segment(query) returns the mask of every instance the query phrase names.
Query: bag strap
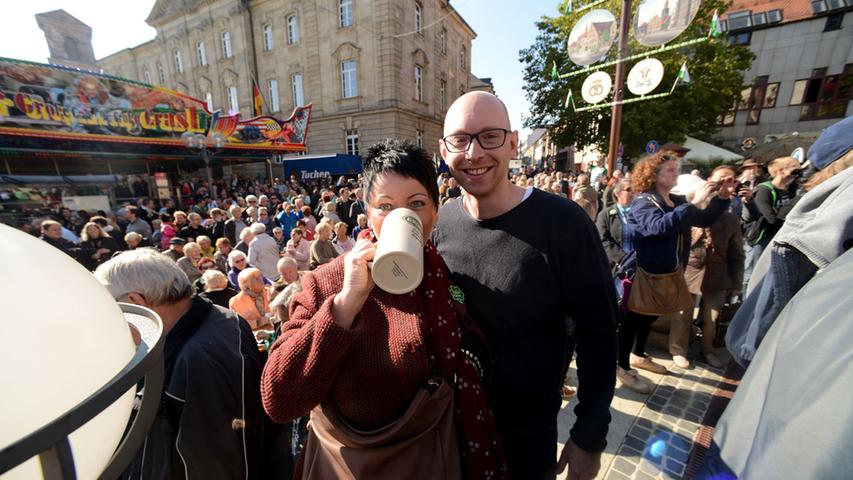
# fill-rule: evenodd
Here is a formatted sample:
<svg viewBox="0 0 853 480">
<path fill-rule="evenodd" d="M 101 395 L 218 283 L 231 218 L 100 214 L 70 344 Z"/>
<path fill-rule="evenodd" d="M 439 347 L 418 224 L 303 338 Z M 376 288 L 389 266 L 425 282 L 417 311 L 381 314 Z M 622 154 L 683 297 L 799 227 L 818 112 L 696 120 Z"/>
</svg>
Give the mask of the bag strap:
<svg viewBox="0 0 853 480">
<path fill-rule="evenodd" d="M 678 237 L 676 244 L 675 254 L 676 264 L 676 272 L 680 265 L 680 257 L 679 253 L 683 238 L 679 232 Z M 653 194 L 647 194 L 644 198 L 648 200 L 658 208 L 662 212 L 660 213 L 666 214 L 666 212 L 658 202 L 654 198 Z"/>
</svg>

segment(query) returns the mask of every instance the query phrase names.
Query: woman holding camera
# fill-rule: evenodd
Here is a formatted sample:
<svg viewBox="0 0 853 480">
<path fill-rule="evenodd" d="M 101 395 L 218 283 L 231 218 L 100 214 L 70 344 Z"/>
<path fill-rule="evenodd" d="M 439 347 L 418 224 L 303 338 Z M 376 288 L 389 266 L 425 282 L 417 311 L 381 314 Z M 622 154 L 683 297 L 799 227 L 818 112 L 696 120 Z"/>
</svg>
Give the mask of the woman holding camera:
<svg viewBox="0 0 853 480">
<path fill-rule="evenodd" d="M 396 296 L 374 287 L 369 265 L 377 248 L 364 232 L 351 251 L 318 270 L 303 275 L 303 291 L 293 298 L 289 320 L 282 327 L 281 337 L 271 348 L 261 383 L 264 408 L 275 421 L 286 422 L 310 413 L 312 429 L 301 460 L 302 478 L 486 478 L 504 478 L 506 472 L 495 423 L 480 384 L 480 372 L 462 349 L 463 300 L 449 282 L 447 268 L 430 241 L 424 245 L 423 281 L 413 292 Z M 373 234 L 381 240 L 385 215 L 397 208 L 407 208 L 417 213 L 427 239 L 437 217 L 438 194 L 435 167 L 423 150 L 409 143 L 390 140 L 371 147 L 363 163 L 365 199 Z"/>
<path fill-rule="evenodd" d="M 619 352 L 618 356 L 617 377 L 627 388 L 643 393 L 651 392 L 651 384 L 640 376 L 633 367 L 661 374 L 667 371 L 665 367 L 652 361 L 644 351 L 651 325 L 660 314 L 677 313 L 681 308 L 666 312 L 654 310 L 660 306 L 642 305 L 638 287 L 639 277 L 670 274 L 673 281 L 680 282 L 688 303 L 690 298 L 682 270 L 687 263 L 692 226 L 707 227 L 727 208 L 734 189 L 734 179 L 728 176 L 720 182 L 708 181 L 696 191 L 691 203 L 685 197 L 669 193 L 677 185 L 680 163 L 674 152 L 665 150 L 641 160 L 634 168 L 632 175 L 633 189 L 637 194 L 631 204 L 628 222 L 634 232 L 633 245 L 636 251 L 638 268 L 629 297 L 628 306 L 618 333 Z M 682 350 L 671 342 L 670 349 L 677 367 L 688 368 L 686 347 Z M 679 329 L 689 328 L 674 320 L 670 338 L 679 338 Z M 708 206 L 701 208 L 710 199 Z"/>
</svg>

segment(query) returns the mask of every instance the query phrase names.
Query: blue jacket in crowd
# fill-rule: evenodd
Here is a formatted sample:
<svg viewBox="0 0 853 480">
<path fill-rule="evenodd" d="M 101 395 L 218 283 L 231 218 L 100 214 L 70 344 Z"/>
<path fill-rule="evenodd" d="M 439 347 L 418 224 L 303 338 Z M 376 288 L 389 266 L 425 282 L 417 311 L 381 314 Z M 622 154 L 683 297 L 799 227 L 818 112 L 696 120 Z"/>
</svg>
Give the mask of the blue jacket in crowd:
<svg viewBox="0 0 853 480">
<path fill-rule="evenodd" d="M 722 213 L 728 208 L 730 200 L 714 198 L 705 209 L 701 209 L 687 202 L 685 196 L 669 195 L 676 207 L 669 207 L 661 195 L 655 192 L 646 192 L 636 196 L 631 205 L 628 221 L 634 231 L 633 246 L 637 253 L 638 265 L 648 272 L 654 274 L 674 272 L 679 262 L 685 267 L 689 256 L 690 230 L 691 226 L 708 227 Z"/>
</svg>

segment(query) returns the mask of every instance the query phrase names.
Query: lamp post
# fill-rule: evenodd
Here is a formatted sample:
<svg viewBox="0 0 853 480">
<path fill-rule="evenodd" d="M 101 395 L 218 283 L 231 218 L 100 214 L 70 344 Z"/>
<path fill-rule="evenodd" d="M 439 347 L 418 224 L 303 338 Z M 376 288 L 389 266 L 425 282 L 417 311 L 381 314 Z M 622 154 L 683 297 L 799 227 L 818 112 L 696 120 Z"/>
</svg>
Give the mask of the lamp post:
<svg viewBox="0 0 853 480">
<path fill-rule="evenodd" d="M 205 167 L 208 184 L 213 200 L 217 199 L 216 190 L 214 186 L 210 166 L 210 157 L 222 151 L 227 143 L 226 137 L 219 132 L 208 135 L 197 134 L 189 131 L 181 135 L 182 143 L 188 148 L 201 154 Z"/>
</svg>

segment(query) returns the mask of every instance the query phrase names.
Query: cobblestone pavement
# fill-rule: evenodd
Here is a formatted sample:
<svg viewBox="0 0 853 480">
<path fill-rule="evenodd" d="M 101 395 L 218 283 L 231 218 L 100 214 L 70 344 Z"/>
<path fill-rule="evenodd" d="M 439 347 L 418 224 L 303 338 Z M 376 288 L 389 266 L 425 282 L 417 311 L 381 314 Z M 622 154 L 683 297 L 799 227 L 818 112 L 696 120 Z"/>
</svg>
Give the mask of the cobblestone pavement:
<svg viewBox="0 0 853 480">
<path fill-rule="evenodd" d="M 650 395 L 640 394 L 617 385 L 611 411 L 613 418 L 608 436 L 608 446 L 602 456 L 601 469 L 597 478 L 607 480 L 681 479 L 695 435 L 722 374 L 722 370 L 714 369 L 706 364 L 694 362 L 692 368 L 685 370 L 674 365 L 667 355 L 658 355 L 655 360 L 670 369 L 666 375 L 657 375 L 643 370 L 640 374 L 657 385 Z M 564 403 L 558 419 L 560 451 L 575 418 L 572 410 L 577 403 L 576 399 Z M 577 386 L 573 368 L 569 377 Z M 565 472 L 557 478 L 566 478 Z"/>
</svg>

